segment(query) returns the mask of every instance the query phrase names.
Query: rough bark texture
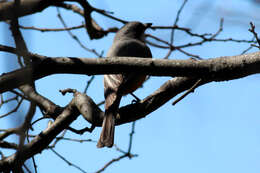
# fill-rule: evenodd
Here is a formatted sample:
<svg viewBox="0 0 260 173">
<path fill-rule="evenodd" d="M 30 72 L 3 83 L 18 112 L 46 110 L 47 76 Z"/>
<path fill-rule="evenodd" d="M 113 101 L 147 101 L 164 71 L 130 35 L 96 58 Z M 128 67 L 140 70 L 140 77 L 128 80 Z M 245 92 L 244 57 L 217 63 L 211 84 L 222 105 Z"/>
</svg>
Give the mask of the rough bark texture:
<svg viewBox="0 0 260 173">
<path fill-rule="evenodd" d="M 38 59 L 30 66 L 5 74 L 0 77 L 0 93 L 4 92 L 17 87 L 23 84 L 28 83 L 30 79 L 25 76 L 31 75 L 33 80 L 36 80 L 48 76 L 48 75 L 64 73 L 93 75 L 96 74 L 112 74 L 136 71 L 137 72 L 154 76 L 177 76 L 197 78 L 201 78 L 214 81 L 222 81 L 231 80 L 244 77 L 253 74 L 260 73 L 260 52 L 256 52 L 250 54 L 222 57 L 203 60 L 177 60 L 153 59 L 135 58 L 131 57 L 113 58 L 101 58 L 97 59 L 91 58 L 61 58 L 63 57 L 55 58 L 47 57 L 43 58 L 43 56 L 33 55 L 32 59 Z"/>
</svg>

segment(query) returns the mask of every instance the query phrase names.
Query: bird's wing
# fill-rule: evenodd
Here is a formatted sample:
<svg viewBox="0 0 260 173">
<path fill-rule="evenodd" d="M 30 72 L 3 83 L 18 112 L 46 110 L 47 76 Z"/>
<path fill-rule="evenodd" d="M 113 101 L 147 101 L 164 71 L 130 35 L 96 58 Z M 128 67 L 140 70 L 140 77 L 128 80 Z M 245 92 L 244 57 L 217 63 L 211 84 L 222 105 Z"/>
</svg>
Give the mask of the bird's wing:
<svg viewBox="0 0 260 173">
<path fill-rule="evenodd" d="M 116 56 L 125 57 L 135 57 L 152 58 L 152 55 L 150 50 L 148 46 L 144 43 L 138 40 L 134 39 L 125 39 L 121 40 L 117 40 L 116 42 L 114 42 L 107 55 L 108 59 L 110 57 L 118 57 Z M 125 74 L 111 75 L 113 79 L 115 82 L 113 86 L 111 85 L 113 88 L 117 88 L 124 82 L 132 78 L 137 74 L 135 73 Z"/>
<path fill-rule="evenodd" d="M 110 57 L 119 57 L 117 56 L 124 57 L 136 57 L 151 58 L 152 56 L 151 52 L 148 46 L 146 46 L 143 42 L 133 39 L 124 39 L 122 40 L 118 40 L 114 42 L 107 55 L 108 59 Z M 136 77 L 139 75 L 137 73 L 133 72 L 134 73 L 120 74 L 104 75 L 105 98 L 111 100 L 108 102 L 113 103 L 116 99 L 116 94 L 112 93 L 117 93 L 120 89 L 124 94 L 124 88 L 130 86 L 128 85 L 136 81 Z M 110 105 L 106 105 L 107 108 Z M 146 77 L 141 77 L 144 78 Z"/>
</svg>

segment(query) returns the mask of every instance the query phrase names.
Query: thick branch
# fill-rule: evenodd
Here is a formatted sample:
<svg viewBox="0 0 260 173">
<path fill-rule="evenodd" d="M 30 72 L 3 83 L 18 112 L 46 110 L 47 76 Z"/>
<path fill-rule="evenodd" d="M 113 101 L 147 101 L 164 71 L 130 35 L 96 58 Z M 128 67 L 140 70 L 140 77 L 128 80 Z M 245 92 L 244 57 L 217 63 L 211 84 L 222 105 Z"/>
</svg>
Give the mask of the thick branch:
<svg viewBox="0 0 260 173">
<path fill-rule="evenodd" d="M 42 132 L 37 136 L 29 143 L 23 146 L 23 148 L 17 153 L 6 158 L 0 161 L 0 171 L 6 171 L 11 169 L 16 162 L 22 162 L 26 160 L 36 154 L 40 152 L 49 145 L 49 144 L 60 132 L 66 128 L 77 118 L 79 114 L 82 114 L 86 120 L 96 126 L 101 126 L 104 114 L 92 100 L 87 95 L 76 92 L 74 94 L 74 98 L 58 117 L 52 125 Z M 120 108 L 118 112 L 120 116 L 117 116 L 116 123 L 118 125 L 129 122 L 137 120 L 144 117 L 158 108 L 168 101 L 173 97 L 182 92 L 190 88 L 198 80 L 194 78 L 181 77 L 177 77 L 172 79 L 168 81 L 152 94 L 141 101 L 137 103 L 128 105 Z M 203 83 L 200 83 L 201 86 Z"/>
<path fill-rule="evenodd" d="M 225 57 L 195 61 L 190 59 L 188 60 L 181 60 L 149 59 L 128 57 L 106 58 L 100 58 L 96 59 L 90 58 L 52 58 L 50 57 L 42 58 L 42 56 L 34 55 L 34 59 L 41 59 L 30 66 L 5 74 L 0 77 L 0 93 L 7 91 L 29 82 L 24 76 L 32 75 L 33 81 L 53 74 L 67 73 L 76 74 L 89 74 L 87 75 L 106 74 L 127 73 L 133 71 L 154 76 L 183 76 L 197 78 L 209 79 L 213 81 L 219 81 L 230 80 L 244 77 L 253 74 L 260 73 L 260 52 L 258 52 L 249 54 Z"/>
<path fill-rule="evenodd" d="M 50 143 L 61 131 L 65 129 L 78 117 L 79 113 L 75 107 L 74 98 L 71 102 L 63 111 L 55 121 L 52 125 L 38 135 L 29 143 L 23 146 L 19 151 L 12 155 L 0 161 L 0 172 L 9 171 L 11 170 L 16 163 L 17 162 L 23 162 L 34 155 L 40 152 L 47 147 Z"/>
<path fill-rule="evenodd" d="M 40 0 L 20 0 L 20 5 L 18 11 L 16 11 L 17 18 L 18 17 L 19 17 L 35 13 L 37 12 L 41 12 L 41 11 L 49 6 L 53 3 L 52 1 Z M 2 2 L 0 5 L 0 21 L 14 19 L 12 18 L 16 17 L 14 11 L 14 1 L 8 1 L 6 2 Z"/>
<path fill-rule="evenodd" d="M 84 12 L 83 16 L 85 20 L 86 26 L 87 31 L 91 39 L 97 39 L 101 38 L 107 34 L 107 32 L 104 32 L 102 28 L 93 20 L 91 16 L 91 12 L 94 10 L 93 8 L 87 1 L 83 0 L 50 0 L 52 1 L 46 0 L 20 0 L 20 4 L 19 8 L 15 8 L 14 3 L 15 5 L 14 1 L 2 2 L 1 1 L 0 8 L 0 21 L 9 20 L 14 18 L 15 17 L 20 17 L 40 12 L 50 6 L 58 6 L 67 7 L 70 5 L 66 6 L 67 5 L 63 3 L 65 1 L 76 2 L 80 4 L 83 8 Z M 13 12 L 15 11 L 16 13 Z"/>
<path fill-rule="evenodd" d="M 40 152 L 47 147 L 50 143 L 60 132 L 66 128 L 77 118 L 80 113 L 91 123 L 99 126 L 101 125 L 104 114 L 90 98 L 84 94 L 83 94 L 77 92 L 74 94 L 74 98 L 58 117 L 52 125 L 38 135 L 29 143 L 23 146 L 23 148 L 16 153 L 0 161 L 0 171 L 7 171 L 11 169 L 17 161 L 23 162 L 34 155 Z M 140 119 L 144 117 L 148 114 L 156 109 L 165 103 L 170 99 L 179 93 L 189 88 L 196 82 L 196 79 L 183 78 L 179 77 L 168 81 L 152 94 L 139 103 L 131 104 L 127 106 L 120 108 L 119 115 L 116 120 L 117 125 Z"/>
<path fill-rule="evenodd" d="M 134 104 L 130 104 L 126 106 L 120 108 L 118 112 L 119 115 L 116 120 L 116 125 L 119 125 L 137 120 L 143 118 L 147 115 L 160 107 L 178 94 L 188 89 L 195 84 L 198 80 L 194 78 L 178 77 L 170 80 L 165 83 L 158 89 L 155 92 L 139 102 Z M 91 98 L 85 95 L 86 96 L 81 96 L 80 102 L 76 103 L 77 108 L 87 121 L 96 126 L 101 126 L 102 124 L 104 113 L 98 107 L 91 99 Z M 205 82 L 200 85 L 207 83 Z M 206 81 L 209 82 L 211 81 Z"/>
</svg>

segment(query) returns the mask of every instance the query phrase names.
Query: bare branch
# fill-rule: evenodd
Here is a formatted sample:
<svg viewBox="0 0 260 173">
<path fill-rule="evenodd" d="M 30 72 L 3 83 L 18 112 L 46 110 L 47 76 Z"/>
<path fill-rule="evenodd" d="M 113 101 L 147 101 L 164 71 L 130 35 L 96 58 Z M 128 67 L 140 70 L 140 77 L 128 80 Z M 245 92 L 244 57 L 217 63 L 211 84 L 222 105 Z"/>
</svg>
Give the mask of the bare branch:
<svg viewBox="0 0 260 173">
<path fill-rule="evenodd" d="M 193 86 L 182 95 L 171 104 L 174 105 L 176 104 L 184 98 L 189 94 L 192 92 L 194 92 L 194 90 L 197 86 L 198 87 L 202 80 L 200 78 Z"/>
<path fill-rule="evenodd" d="M 149 75 L 158 76 L 183 76 L 199 78 L 205 78 L 217 81 L 231 80 L 244 77 L 250 75 L 255 74 L 260 72 L 260 52 L 248 54 L 210 59 L 196 61 L 192 60 L 163 60 L 157 59 L 128 57 L 104 58 L 100 58 L 96 59 L 90 58 L 46 58 L 32 65 L 32 66 L 23 68 L 0 76 L 0 93 L 4 92 L 21 85 L 30 82 L 30 80 L 24 79 L 24 76 L 32 75 L 32 79 L 36 80 L 49 75 L 62 73 L 83 74 L 93 75 L 100 74 L 107 74 L 126 73 L 134 70 L 137 72 Z M 34 59 L 38 56 L 34 55 Z"/>
<path fill-rule="evenodd" d="M 259 40 L 258 35 L 255 31 L 255 26 L 251 21 L 250 24 L 251 28 L 249 30 L 254 36 L 258 44 L 258 46 L 254 45 L 251 46 L 258 47 L 260 50 L 260 38 Z"/>
<path fill-rule="evenodd" d="M 0 143 L 0 148 L 13 149 L 18 149 L 18 145 L 17 144 L 8 142 L 1 140 Z"/>
<path fill-rule="evenodd" d="M 18 110 L 20 106 L 23 101 L 23 99 L 20 99 L 17 104 L 15 108 L 8 112 L 2 115 L 0 115 L 0 119 L 5 117 L 17 111 Z"/>
<path fill-rule="evenodd" d="M 84 94 L 79 93 L 77 92 L 74 97 L 70 104 L 65 108 L 59 117 L 55 120 L 53 124 L 34 138 L 31 142 L 27 144 L 20 150 L 18 155 L 12 155 L 0 161 L 0 171 L 12 168 L 12 164 L 16 163 L 17 159 L 22 162 L 36 154 L 40 152 L 49 145 L 50 142 L 63 130 L 68 127 L 68 125 L 74 121 L 80 113 L 83 115 L 86 120 L 95 125 L 101 126 L 104 114 L 90 98 Z M 168 101 L 173 97 L 182 92 L 192 87 L 197 80 L 193 78 L 185 78 L 179 77 L 168 81 L 152 94 L 141 101 L 137 103 L 128 105 L 120 108 L 118 112 L 120 116 L 116 120 L 116 125 L 133 121 L 144 117 L 164 104 Z M 129 153 L 124 155 L 111 161 L 108 165 L 125 157 L 129 157 Z"/>
<path fill-rule="evenodd" d="M 61 159 L 65 162 L 70 166 L 74 167 L 80 171 L 84 173 L 85 173 L 87 172 L 83 170 L 83 169 L 69 161 L 67 159 L 57 152 L 52 148 L 49 149 Z"/>
<path fill-rule="evenodd" d="M 131 131 L 129 135 L 129 140 L 128 153 L 130 154 L 131 153 L 133 138 L 133 136 L 135 132 L 135 120 L 132 124 Z M 128 156 L 131 158 L 131 155 Z"/>
<path fill-rule="evenodd" d="M 51 5 L 52 1 L 38 0 L 31 1 L 27 0 L 21 0 L 20 2 L 20 6 L 17 12 L 16 12 L 17 17 L 19 17 L 32 14 L 38 12 L 39 12 Z M 9 1 L 1 3 L 0 10 L 0 21 L 13 19 L 15 16 L 15 14 L 13 12 L 15 2 L 13 1 Z"/>
<path fill-rule="evenodd" d="M 55 139 L 69 141 L 81 143 L 87 142 L 91 142 L 96 143 L 97 141 L 90 139 L 77 139 L 64 137 L 58 136 L 53 139 Z M 36 135 L 27 135 L 32 138 L 36 137 Z M 47 147 L 50 148 L 52 147 Z"/>
<path fill-rule="evenodd" d="M 9 136 L 9 135 L 14 134 L 19 134 L 20 133 L 20 129 L 18 128 L 12 128 L 8 129 L 0 129 L 0 131 L 4 132 L 0 134 L 0 140 L 2 140 Z"/>
<path fill-rule="evenodd" d="M 183 11 L 184 7 L 188 0 L 183 0 L 183 2 L 181 6 L 177 12 L 177 13 L 173 26 L 174 28 L 176 26 L 178 22 L 182 11 Z M 170 44 L 173 44 L 174 38 L 174 31 L 176 30 L 172 29 L 170 39 Z"/>
<path fill-rule="evenodd" d="M 25 67 L 0 76 L 0 93 L 11 90 L 18 87 L 22 92 L 13 91 L 17 96 L 22 98 L 18 102 L 17 109 L 24 99 L 29 100 L 31 104 L 24 121 L 21 126 L 14 128 L 0 130 L 0 147 L 4 148 L 15 149 L 16 153 L 7 157 L 0 152 L 3 158 L 0 162 L 0 172 L 6 172 L 10 171 L 17 172 L 30 171 L 23 162 L 46 149 L 50 149 L 59 157 L 69 164 L 84 172 L 81 168 L 69 161 L 53 149 L 59 140 L 67 140 L 79 142 L 93 142 L 93 140 L 80 140 L 67 138 L 63 137 L 66 129 L 78 134 L 81 134 L 87 131 L 91 132 L 97 126 L 101 126 L 104 115 L 104 113 L 98 106 L 103 103 L 97 104 L 88 96 L 73 89 L 66 89 L 61 91 L 62 94 L 73 93 L 74 97 L 66 107 L 62 108 L 41 95 L 34 89 L 34 81 L 49 75 L 63 73 L 93 75 L 100 74 L 115 74 L 132 72 L 133 70 L 139 73 L 156 76 L 170 76 L 175 77 L 165 83 L 153 93 L 137 103 L 133 103 L 120 108 L 118 111 L 119 116 L 116 119 L 116 125 L 133 122 L 129 140 L 128 150 L 125 151 L 115 146 L 115 149 L 121 152 L 121 156 L 113 159 L 102 167 L 98 172 L 102 172 L 110 165 L 126 157 L 130 158 L 138 155 L 131 154 L 132 143 L 135 125 L 135 121 L 146 116 L 163 105 L 178 94 L 185 92 L 181 97 L 177 99 L 174 103 L 178 102 L 201 85 L 214 81 L 220 81 L 231 80 L 244 77 L 253 74 L 260 73 L 260 52 L 250 54 L 195 61 L 191 60 L 171 60 L 149 59 L 129 57 L 119 57 L 107 59 L 52 57 L 46 57 L 30 53 L 26 46 L 21 34 L 19 28 L 36 30 L 41 31 L 68 31 L 72 38 L 78 42 L 80 46 L 93 53 L 100 58 L 104 53 L 98 53 L 93 49 L 87 49 L 71 31 L 75 29 L 86 28 L 88 34 L 91 39 L 97 39 L 102 38 L 111 32 L 116 32 L 118 28 L 110 28 L 105 30 L 98 25 L 91 15 L 95 12 L 122 23 L 128 22 L 113 16 L 112 13 L 93 7 L 85 0 L 68 0 L 72 4 L 66 4 L 64 0 L 55 0 L 51 1 L 37 0 L 32 1 L 26 0 L 15 0 L 15 2 L 7 1 L 0 4 L 0 21 L 3 20 L 11 19 L 11 27 L 17 48 L 0 45 L 0 51 L 10 52 L 18 55 L 18 61 Z M 148 42 L 152 45 L 164 49 L 169 49 L 166 58 L 168 58 L 173 51 L 178 51 L 190 57 L 201 58 L 200 56 L 189 52 L 186 48 L 214 41 L 222 42 L 229 41 L 240 43 L 255 43 L 254 39 L 250 40 L 242 40 L 230 38 L 219 39 L 218 37 L 223 29 L 223 20 L 220 21 L 220 25 L 217 31 L 213 34 L 205 33 L 194 33 L 188 28 L 184 28 L 177 25 L 185 4 L 189 0 L 184 0 L 177 13 L 173 26 L 153 26 L 152 29 L 171 29 L 171 39 L 168 41 L 152 36 L 151 37 L 160 43 Z M 65 28 L 54 29 L 19 26 L 17 18 L 26 15 L 38 12 L 51 6 L 55 6 L 70 10 L 83 17 L 86 24 L 73 27 L 68 27 L 61 16 L 60 18 Z M 32 141 L 29 140 L 29 130 L 33 124 L 31 121 L 35 111 L 36 105 L 40 107 L 44 118 L 51 118 L 55 121 L 47 125 L 47 129 L 32 138 Z M 178 30 L 182 31 L 187 35 L 194 38 L 199 41 L 186 43 L 178 46 L 174 44 L 174 32 Z M 78 130 L 70 127 L 70 124 L 81 114 L 92 125 L 90 129 L 88 127 Z M 16 134 L 20 136 L 19 145 L 3 141 L 11 134 Z M 251 22 L 251 31 L 260 46 L 260 42 L 255 31 L 255 27 Z M 85 93 L 94 78 L 92 75 L 85 88 Z M 25 137 L 27 137 L 28 143 L 24 144 Z M 251 49 L 251 46 L 242 53 L 244 53 Z M 63 131 L 65 131 L 61 136 L 56 136 Z M 35 162 L 34 164 L 35 172 L 37 171 Z M 9 101 L 5 100 L 0 105 Z M 53 146 L 50 144 L 54 140 Z M 75 5 L 75 1 L 79 6 Z"/>
<path fill-rule="evenodd" d="M 16 9 L 16 15 L 14 15 L 13 11 L 14 11 L 15 4 L 13 1 L 9 2 L 5 2 L 1 3 L 0 10 L 0 21 L 13 19 L 16 16 L 19 17 L 32 14 L 38 12 L 39 12 L 50 6 L 62 6 L 61 4 L 65 1 L 63 0 L 55 0 L 51 1 L 41 0 L 36 0 L 32 1 L 28 0 L 21 0 L 19 8 Z M 101 38 L 107 34 L 107 32 L 104 32 L 100 26 L 91 18 L 91 14 L 94 9 L 93 8 L 87 1 L 81 0 L 65 0 L 67 1 L 76 2 L 80 4 L 84 10 L 83 15 L 86 24 L 86 28 L 89 35 L 90 39 L 97 39 Z"/>
<path fill-rule="evenodd" d="M 81 47 L 85 50 L 92 53 L 98 57 L 102 56 L 100 55 L 102 54 L 97 53 L 95 49 L 90 49 L 85 46 L 79 39 L 76 35 L 73 34 L 71 30 L 67 29 L 66 30 L 73 40 L 74 39 L 80 46 Z M 57 8 L 58 15 L 57 15 L 59 19 L 64 27 L 64 28 L 68 28 L 67 25 L 64 20 L 59 10 L 59 8 Z"/>
<path fill-rule="evenodd" d="M 83 24 L 81 25 L 72 27 L 62 28 L 40 28 L 32 26 L 28 27 L 29 26 L 25 26 L 19 25 L 19 28 L 29 30 L 34 30 L 44 32 L 48 32 L 53 31 L 51 32 L 60 31 L 66 31 L 70 30 L 81 29 L 85 27 L 85 25 Z"/>
<path fill-rule="evenodd" d="M 202 60 L 202 58 L 197 55 L 194 55 L 183 50 L 177 46 L 174 46 L 174 45 L 170 43 L 155 36 L 148 34 L 146 36 L 154 39 L 158 41 L 167 45 L 168 46 L 164 46 L 158 45 L 154 43 L 147 41 L 147 43 L 153 46 L 165 49 L 166 47 L 166 49 L 170 49 L 171 51 L 168 51 L 168 53 L 164 58 L 164 59 L 168 59 L 170 54 L 171 54 L 172 51 L 176 50 L 177 50 L 190 57 L 196 58 L 197 59 Z"/>
<path fill-rule="evenodd" d="M 0 161 L 0 172 L 6 171 L 12 169 L 14 165 L 13 164 L 17 163 L 19 160 L 19 163 L 23 162 L 34 155 L 40 152 L 47 147 L 52 140 L 63 130 L 72 122 L 76 119 L 79 114 L 73 107 L 74 101 L 72 101 L 64 110 L 57 120 L 49 127 L 34 138 L 30 143 L 26 144 L 18 151 L 20 153 L 17 153 L 6 158 Z"/>
<path fill-rule="evenodd" d="M 109 166 L 113 163 L 119 161 L 124 158 L 128 157 L 126 154 L 124 155 L 122 155 L 118 157 L 113 159 L 103 166 L 100 170 L 96 171 L 96 173 L 98 173 L 102 172 Z"/>
<path fill-rule="evenodd" d="M 103 171 L 112 164 L 118 161 L 119 161 L 124 158 L 127 157 L 130 159 L 133 157 L 137 157 L 137 155 L 135 154 L 131 154 L 131 150 L 132 146 L 133 136 L 135 128 L 135 120 L 132 124 L 131 131 L 129 135 L 129 142 L 128 151 L 126 152 L 120 149 L 115 145 L 114 145 L 119 152 L 123 153 L 122 155 L 118 157 L 113 159 L 107 163 L 100 169 L 99 169 L 96 173 L 104 172 Z"/>
<path fill-rule="evenodd" d="M 87 84 L 84 90 L 84 93 L 86 93 L 89 87 L 93 80 L 94 80 L 95 76 L 91 76 L 91 77 L 87 82 Z"/>
<path fill-rule="evenodd" d="M 3 107 L 3 105 L 12 101 L 17 101 L 19 104 L 19 98 L 18 100 L 19 97 L 17 95 L 13 97 L 9 98 L 5 100 L 4 101 L 3 94 L 1 94 L 0 99 L 1 99 L 0 104 L 0 109 L 2 105 Z"/>
<path fill-rule="evenodd" d="M 23 164 L 23 166 L 26 170 L 28 173 L 32 173 L 28 167 L 27 168 L 26 164 Z"/>
<path fill-rule="evenodd" d="M 183 12 L 184 7 L 188 0 L 183 0 L 183 2 L 181 6 L 177 12 L 177 14 L 175 20 L 173 24 L 173 27 L 176 26 L 179 20 L 179 18 L 181 14 L 182 10 Z M 174 42 L 174 38 L 175 30 L 173 29 L 171 31 L 170 40 L 170 44 L 171 46 Z M 169 49 L 169 50 L 165 57 L 164 58 L 164 59 L 168 59 L 174 49 Z"/>
</svg>

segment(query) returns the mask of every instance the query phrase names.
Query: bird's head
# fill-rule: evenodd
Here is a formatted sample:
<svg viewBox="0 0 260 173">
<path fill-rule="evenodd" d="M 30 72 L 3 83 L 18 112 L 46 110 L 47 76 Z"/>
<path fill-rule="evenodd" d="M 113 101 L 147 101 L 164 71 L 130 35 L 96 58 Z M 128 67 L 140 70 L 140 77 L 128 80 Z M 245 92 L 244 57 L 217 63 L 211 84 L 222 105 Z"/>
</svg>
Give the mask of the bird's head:
<svg viewBox="0 0 260 173">
<path fill-rule="evenodd" d="M 144 24 L 140 22 L 130 22 L 126 24 L 116 33 L 115 40 L 125 38 L 130 38 L 137 39 L 143 41 L 144 37 L 144 33 L 147 28 L 148 28 L 153 24 L 149 23 L 146 23 Z"/>
</svg>

